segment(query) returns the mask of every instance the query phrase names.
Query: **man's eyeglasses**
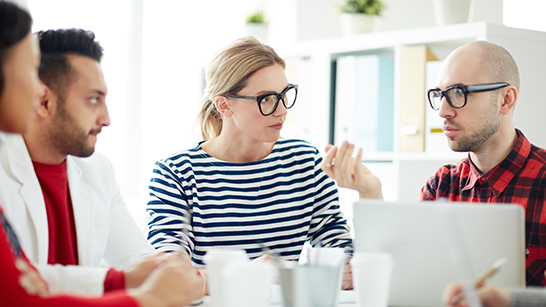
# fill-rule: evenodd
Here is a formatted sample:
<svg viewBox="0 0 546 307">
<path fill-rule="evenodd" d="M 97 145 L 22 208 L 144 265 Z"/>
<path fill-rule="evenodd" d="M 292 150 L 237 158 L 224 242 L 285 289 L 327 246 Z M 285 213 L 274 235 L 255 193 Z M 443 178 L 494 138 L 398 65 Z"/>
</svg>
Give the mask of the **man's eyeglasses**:
<svg viewBox="0 0 546 307">
<path fill-rule="evenodd" d="M 446 99 L 449 105 L 454 108 L 462 108 L 466 105 L 467 101 L 467 94 L 471 93 L 491 91 L 499 89 L 511 85 L 507 83 L 487 83 L 489 84 L 465 85 L 455 85 L 448 87 L 444 92 L 439 89 L 432 89 L 428 90 L 427 94 L 430 105 L 434 110 L 439 110 L 441 103 L 442 97 L 446 97 Z"/>
<path fill-rule="evenodd" d="M 294 84 L 290 84 L 287 88 L 283 90 L 280 94 L 276 93 L 269 93 L 257 96 L 248 96 L 232 95 L 228 95 L 228 97 L 235 98 L 248 99 L 255 100 L 257 103 L 260 111 L 263 116 L 268 116 L 274 113 L 278 106 L 280 100 L 286 109 L 290 109 L 294 106 L 297 96 L 298 85 Z"/>
</svg>

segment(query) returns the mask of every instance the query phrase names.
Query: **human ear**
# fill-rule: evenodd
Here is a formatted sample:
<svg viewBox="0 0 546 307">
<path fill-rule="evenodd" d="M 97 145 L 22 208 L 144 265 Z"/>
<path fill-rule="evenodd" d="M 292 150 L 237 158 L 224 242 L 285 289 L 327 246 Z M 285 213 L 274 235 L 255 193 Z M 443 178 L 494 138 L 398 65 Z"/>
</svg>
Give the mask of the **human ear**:
<svg viewBox="0 0 546 307">
<path fill-rule="evenodd" d="M 226 117 L 230 117 L 232 115 L 232 111 L 228 103 L 229 101 L 227 97 L 223 96 L 217 96 L 213 98 L 213 103 L 215 106 L 217 111 Z"/>
<path fill-rule="evenodd" d="M 53 112 L 53 105 L 57 100 L 57 96 L 47 85 L 43 84 L 43 89 L 42 93 L 39 98 L 39 105 L 37 111 L 38 115 L 44 117 L 45 117 L 49 115 Z"/>
<path fill-rule="evenodd" d="M 518 93 L 517 89 L 513 86 L 512 85 L 508 87 L 507 86 L 506 91 L 503 95 L 503 100 L 501 106 L 500 112 L 503 114 L 507 114 L 513 110 L 515 106 L 518 97 Z"/>
</svg>

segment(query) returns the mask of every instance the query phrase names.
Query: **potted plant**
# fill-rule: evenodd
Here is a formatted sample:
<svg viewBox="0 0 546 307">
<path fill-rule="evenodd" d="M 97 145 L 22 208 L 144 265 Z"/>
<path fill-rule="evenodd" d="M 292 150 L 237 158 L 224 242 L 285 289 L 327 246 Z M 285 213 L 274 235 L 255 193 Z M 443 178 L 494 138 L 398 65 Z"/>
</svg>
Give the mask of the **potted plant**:
<svg viewBox="0 0 546 307">
<path fill-rule="evenodd" d="M 263 10 L 259 9 L 252 13 L 247 16 L 245 20 L 245 35 L 252 36 L 264 42 L 267 40 L 268 27 L 267 22 L 265 18 L 265 14 Z"/>
<path fill-rule="evenodd" d="M 342 0 L 342 3 L 338 6 L 341 13 L 340 17 L 340 21 L 342 32 L 345 35 L 368 33 L 372 31 L 376 16 L 381 16 L 382 11 L 385 9 L 385 3 L 381 0 Z"/>
<path fill-rule="evenodd" d="M 464 23 L 470 20 L 471 12 L 474 8 L 475 4 L 475 1 L 469 0 L 433 0 L 433 6 L 435 18 L 437 25 L 440 26 L 450 24 L 460 23 Z"/>
</svg>

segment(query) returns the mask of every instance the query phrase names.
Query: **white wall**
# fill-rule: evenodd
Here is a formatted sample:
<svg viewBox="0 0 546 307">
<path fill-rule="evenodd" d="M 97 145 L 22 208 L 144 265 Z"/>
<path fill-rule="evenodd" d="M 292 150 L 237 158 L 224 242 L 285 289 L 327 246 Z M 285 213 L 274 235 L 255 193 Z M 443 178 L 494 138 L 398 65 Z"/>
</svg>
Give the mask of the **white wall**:
<svg viewBox="0 0 546 307">
<path fill-rule="evenodd" d="M 336 36 L 340 33 L 335 6 L 338 0 L 219 0 L 197 1 L 161 0 L 104 0 L 84 1 L 62 0 L 11 0 L 23 4 L 27 2 L 34 19 L 34 30 L 67 27 L 80 27 L 93 30 L 105 49 L 103 68 L 109 89 L 108 102 L 112 123 L 100 136 L 97 148 L 109 156 L 116 170 L 122 191 L 135 211 L 144 213 L 149 175 L 154 161 L 177 150 L 189 147 L 199 139 L 197 131 L 193 129 L 198 103 L 201 97 L 203 67 L 216 51 L 228 42 L 243 35 L 244 17 L 259 6 L 265 7 L 267 18 L 270 22 L 269 43 L 277 49 L 297 41 Z M 545 11 L 545 0 L 476 0 L 476 12 L 474 20 L 501 21 L 503 17 L 510 27 L 527 27 L 546 31 L 546 23 L 540 14 Z M 388 7 L 377 30 L 384 31 L 406 28 L 434 26 L 432 11 L 432 0 L 386 0 Z M 305 90 L 312 91 L 315 84 L 309 84 Z M 321 139 L 325 137 L 319 136 L 308 139 Z"/>
</svg>

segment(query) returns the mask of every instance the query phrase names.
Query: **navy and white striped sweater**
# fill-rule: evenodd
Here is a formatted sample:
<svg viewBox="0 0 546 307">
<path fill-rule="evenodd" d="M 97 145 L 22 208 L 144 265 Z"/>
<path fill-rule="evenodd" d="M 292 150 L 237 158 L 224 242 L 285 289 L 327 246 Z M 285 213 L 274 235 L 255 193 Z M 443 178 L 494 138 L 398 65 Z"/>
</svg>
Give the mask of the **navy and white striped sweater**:
<svg viewBox="0 0 546 307">
<path fill-rule="evenodd" d="M 280 138 L 275 144 L 271 153 L 262 160 L 248 163 L 234 163 L 221 161 L 209 155 L 198 145 L 194 148 L 180 152 L 156 162 L 149 188 L 150 199 L 146 208 L 152 218 L 149 224 L 148 240 L 158 251 L 181 251 L 190 255 L 195 265 L 200 268 L 204 267 L 203 257 L 208 250 L 215 248 L 244 249 L 252 260 L 262 255 L 261 243 L 286 260 L 298 260 L 303 244 L 308 239 L 313 246 L 319 242 L 322 246 L 339 247 L 345 248 L 347 252 L 352 252 L 352 241 L 347 223 L 338 205 L 338 194 L 335 184 L 320 168 L 321 157 L 317 149 L 304 141 Z M 182 226 L 188 230 L 183 233 Z"/>
</svg>

